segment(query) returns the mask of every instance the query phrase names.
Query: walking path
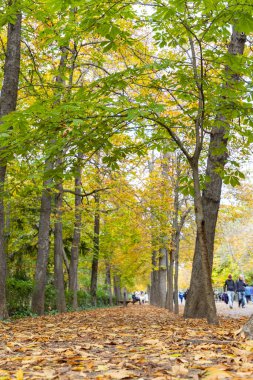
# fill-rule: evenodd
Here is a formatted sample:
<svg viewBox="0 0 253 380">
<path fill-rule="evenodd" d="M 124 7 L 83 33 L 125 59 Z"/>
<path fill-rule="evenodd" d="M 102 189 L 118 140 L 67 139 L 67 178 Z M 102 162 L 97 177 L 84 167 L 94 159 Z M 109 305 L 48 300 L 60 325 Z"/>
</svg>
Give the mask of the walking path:
<svg viewBox="0 0 253 380">
<path fill-rule="evenodd" d="M 0 322 L 0 379 L 9 380 L 34 380 L 41 379 L 80 380 L 84 379 L 107 380 L 135 379 L 142 380 L 168 380 L 185 379 L 228 380 L 253 379 L 253 366 L 252 359 L 253 341 L 245 342 L 235 333 L 246 321 L 245 317 L 239 319 L 238 311 L 234 310 L 236 318 L 221 318 L 220 326 L 209 325 L 203 320 L 186 320 L 165 310 L 147 305 L 130 305 L 126 307 L 117 307 L 34 318 L 28 318 L 6 323 Z M 220 304 L 218 308 L 219 312 L 231 315 L 231 311 Z M 252 304 L 247 309 L 239 311 L 244 313 L 252 308 Z"/>
<path fill-rule="evenodd" d="M 230 309 L 228 305 L 227 305 L 223 302 L 217 302 L 216 305 L 217 311 L 219 315 L 223 316 L 227 316 L 235 318 L 244 317 L 251 317 L 249 316 L 253 315 L 253 303 L 251 302 L 247 304 L 246 304 L 245 308 L 238 307 L 238 303 L 236 302 L 234 302 L 233 309 Z"/>
</svg>

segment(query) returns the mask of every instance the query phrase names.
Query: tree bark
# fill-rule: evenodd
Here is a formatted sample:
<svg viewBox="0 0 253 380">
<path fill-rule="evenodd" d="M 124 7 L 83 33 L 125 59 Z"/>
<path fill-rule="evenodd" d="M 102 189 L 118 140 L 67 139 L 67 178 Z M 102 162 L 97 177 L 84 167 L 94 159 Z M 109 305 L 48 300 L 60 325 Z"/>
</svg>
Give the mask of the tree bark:
<svg viewBox="0 0 253 380">
<path fill-rule="evenodd" d="M 38 242 L 38 250 L 34 283 L 34 287 L 32 297 L 32 309 L 33 313 L 40 315 L 44 315 L 45 299 L 45 290 L 47 279 L 47 268 L 50 245 L 50 226 L 51 204 L 51 191 L 50 187 L 52 184 L 52 179 L 46 179 L 43 184 L 43 188 L 41 200 L 40 219 L 39 223 Z M 51 162 L 47 160 L 46 167 L 46 171 L 51 170 L 53 166 Z"/>
<path fill-rule="evenodd" d="M 167 283 L 167 276 L 166 263 L 167 249 L 165 248 L 161 248 L 159 254 L 159 266 L 158 277 L 159 281 L 158 286 L 158 295 L 157 304 L 160 308 L 161 307 L 165 308 L 166 299 Z"/>
<path fill-rule="evenodd" d="M 167 264 L 167 287 L 166 298 L 166 302 L 165 306 L 167 310 L 173 311 L 173 297 L 174 299 L 173 295 L 174 289 L 173 282 L 174 266 L 174 262 L 175 258 L 174 257 L 175 252 L 174 241 L 174 237 L 175 233 L 176 232 L 172 233 L 172 247 L 168 253 Z"/>
<path fill-rule="evenodd" d="M 252 340 L 253 338 L 253 314 L 250 318 L 243 327 L 242 326 L 241 333 L 242 337 L 246 337 L 248 339 Z"/>
<path fill-rule="evenodd" d="M 55 196 L 55 214 L 56 220 L 54 224 L 54 282 L 56 294 L 56 304 L 57 310 L 61 313 L 66 311 L 65 289 L 64 285 L 63 264 L 63 247 L 62 224 L 62 213 L 63 195 L 63 191 L 62 182 L 56 186 L 58 192 Z"/>
<path fill-rule="evenodd" d="M 175 293 L 174 302 L 174 312 L 175 314 L 179 314 L 178 294 L 178 282 L 179 264 L 179 254 L 180 236 L 180 232 L 179 232 L 176 237 L 176 241 L 175 256 L 175 263 L 174 282 L 174 295 Z"/>
<path fill-rule="evenodd" d="M 91 294 L 93 303 L 96 307 L 97 297 L 97 288 L 98 274 L 99 252 L 99 245 L 100 223 L 100 213 L 99 209 L 100 205 L 100 197 L 98 193 L 96 193 L 94 197 L 95 203 L 94 225 L 94 237 L 93 239 L 94 247 L 92 264 L 91 279 Z"/>
<path fill-rule="evenodd" d="M 209 259 L 207 238 L 205 220 L 204 212 L 203 201 L 201 194 L 199 178 L 199 171 L 197 162 L 192 162 L 192 168 L 194 184 L 194 197 L 195 217 L 198 237 L 200 254 L 201 256 L 201 264 L 203 283 L 202 296 L 206 299 L 207 307 L 207 319 L 210 324 L 218 324 L 218 320 L 216 312 L 216 307 L 213 292 L 211 278 L 211 271 Z"/>
<path fill-rule="evenodd" d="M 38 250 L 36 266 L 35 281 L 32 299 L 32 310 L 39 315 L 43 315 L 44 313 L 46 277 L 50 244 L 50 230 L 51 208 L 51 198 L 50 187 L 54 180 L 51 178 L 44 181 L 41 201 L 41 205 L 38 240 Z M 63 75 L 66 64 L 68 50 L 64 46 L 61 49 L 61 57 L 58 69 L 58 74 L 55 81 L 58 85 L 62 85 L 64 82 Z M 45 172 L 54 170 L 54 159 L 50 158 L 45 161 Z M 57 237 L 57 249 L 55 246 L 55 250 L 61 250 L 61 256 L 60 261 L 62 260 L 63 254 L 63 244 L 59 242 Z M 61 306 L 57 307 L 60 312 L 61 308 L 64 312 L 64 299 Z M 57 230 L 56 234 L 58 235 L 61 226 L 57 226 Z M 62 202 L 62 189 L 59 201 Z M 57 265 L 61 265 L 58 261 L 58 257 L 56 257 Z M 54 144 L 55 140 L 51 140 L 50 143 Z M 57 291 L 57 300 L 58 298 L 58 289 Z M 58 269 L 56 271 L 58 274 Z M 58 283 L 58 278 L 56 282 Z"/>
<path fill-rule="evenodd" d="M 81 176 L 82 170 L 80 164 L 77 169 L 77 174 L 75 180 L 75 218 L 73 238 L 71 252 L 71 256 L 69 270 L 69 287 L 72 294 L 72 306 L 75 311 L 78 307 L 77 293 L 78 287 L 78 268 L 79 250 L 81 235 L 81 205 L 82 201 L 81 192 Z"/>
<path fill-rule="evenodd" d="M 216 226 L 221 197 L 222 179 L 218 172 L 223 172 L 227 159 L 227 138 L 226 136 L 229 132 L 228 124 L 229 122 L 224 115 L 217 115 L 217 126 L 213 127 L 211 133 L 208 156 L 206 174 L 209 179 L 203 192 L 203 209 L 207 243 L 208 249 L 208 258 L 210 270 L 210 277 L 212 270 L 215 233 Z M 199 233 L 197 232 L 190 287 L 187 297 L 184 313 L 184 317 L 189 318 L 204 318 L 208 316 L 207 300 L 203 296 L 204 277 L 203 279 L 201 256 L 199 237 Z M 246 38 L 244 34 L 237 32 L 233 29 L 230 43 L 228 48 L 228 52 L 233 55 L 243 55 Z M 225 70 L 232 80 L 237 81 L 240 79 L 240 75 L 232 73 L 228 66 Z M 224 152 L 217 155 L 217 150 Z"/>
<path fill-rule="evenodd" d="M 113 305 L 112 294 L 112 290 L 111 275 L 111 271 L 110 264 L 108 263 L 106 263 L 106 282 L 109 298 L 109 303 L 111 307 Z"/>
<path fill-rule="evenodd" d="M 8 23 L 7 43 L 6 54 L 3 77 L 3 82 L 0 99 L 0 123 L 3 116 L 7 115 L 16 109 L 18 89 L 20 66 L 21 28 L 21 22 L 22 18 L 21 13 L 16 15 L 16 20 L 14 24 Z M 7 160 L 1 157 L 0 162 L 0 320 L 8 317 L 6 302 L 6 285 L 7 267 L 5 247 L 5 218 L 4 195 L 4 191 L 7 166 Z M 5 147 L 1 147 L 1 151 L 5 150 Z"/>
<path fill-rule="evenodd" d="M 157 256 L 158 254 L 156 250 L 153 250 L 152 255 L 152 269 L 151 276 L 150 295 L 150 304 L 153 305 L 158 306 L 159 290 L 159 276 L 158 265 L 157 260 L 158 260 Z"/>
<path fill-rule="evenodd" d="M 118 304 L 121 299 L 121 291 L 120 276 L 118 275 L 114 275 L 114 295 L 116 299 L 116 303 Z"/>
</svg>

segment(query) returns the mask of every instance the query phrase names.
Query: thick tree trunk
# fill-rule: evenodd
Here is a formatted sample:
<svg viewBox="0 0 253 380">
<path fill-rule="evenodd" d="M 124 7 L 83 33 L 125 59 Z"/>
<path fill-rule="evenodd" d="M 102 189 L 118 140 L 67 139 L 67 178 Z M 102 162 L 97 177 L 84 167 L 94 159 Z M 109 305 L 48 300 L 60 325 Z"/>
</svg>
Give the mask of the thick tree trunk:
<svg viewBox="0 0 253 380">
<path fill-rule="evenodd" d="M 109 263 L 106 263 L 106 282 L 108 293 L 109 299 L 109 303 L 111 307 L 113 304 L 112 295 L 112 291 L 111 274 L 111 268 Z"/>
<path fill-rule="evenodd" d="M 54 282 L 56 294 L 56 302 L 57 310 L 61 313 L 66 311 L 65 289 L 64 286 L 63 263 L 63 247 L 62 224 L 62 213 L 63 195 L 63 191 L 62 184 L 58 184 L 56 187 L 58 192 L 55 196 L 55 210 L 56 220 L 54 226 Z"/>
<path fill-rule="evenodd" d="M 78 287 L 78 268 L 79 250 L 81 235 L 81 205 L 82 201 L 81 192 L 81 173 L 82 171 L 80 165 L 78 168 L 78 173 L 75 179 L 75 216 L 74 229 L 72 245 L 71 252 L 71 256 L 69 270 L 69 287 L 72 294 L 72 306 L 75 311 L 78 307 L 77 293 Z"/>
<path fill-rule="evenodd" d="M 3 83 L 0 98 L 0 123 L 2 117 L 8 114 L 16 109 L 18 89 L 20 66 L 20 56 L 21 34 L 21 14 L 17 14 L 15 24 L 8 23 L 7 43 L 6 54 L 3 77 Z M 4 197 L 4 190 L 7 166 L 7 162 L 4 158 L 0 160 L 0 319 L 5 319 L 8 315 L 6 303 L 6 284 L 7 268 L 5 246 L 5 220 Z M 5 148 L 1 147 L 2 152 Z"/>
<path fill-rule="evenodd" d="M 241 333 L 242 337 L 246 337 L 248 339 L 252 340 L 253 338 L 253 314 L 250 318 L 243 327 L 242 326 Z"/>
<path fill-rule="evenodd" d="M 34 283 L 34 286 L 32 298 L 32 309 L 33 313 L 40 315 L 44 315 L 45 295 L 45 290 L 47 278 L 47 268 L 50 245 L 50 227 L 51 205 L 51 191 L 50 186 L 52 183 L 52 179 L 46 179 L 43 184 L 43 188 L 41 200 L 40 219 L 39 223 L 38 244 L 38 250 Z M 52 170 L 52 163 L 47 161 L 46 166 L 46 173 L 48 170 Z"/>
<path fill-rule="evenodd" d="M 199 173 L 197 164 L 196 162 L 192 164 L 192 168 L 194 184 L 194 196 L 195 218 L 196 224 L 199 244 L 199 248 L 201 257 L 201 267 L 202 271 L 201 273 L 203 281 L 202 297 L 206 299 L 207 307 L 207 319 L 209 323 L 214 324 L 218 324 L 218 320 L 216 312 L 216 307 L 213 292 L 211 278 L 211 272 L 209 259 L 207 238 L 205 220 L 203 206 L 203 202 L 201 194 L 199 178 Z"/>
<path fill-rule="evenodd" d="M 92 264 L 91 279 L 91 294 L 93 303 L 96 307 L 97 297 L 97 290 L 98 274 L 99 252 L 99 245 L 100 223 L 100 213 L 99 209 L 100 205 L 100 197 L 98 193 L 96 193 L 94 198 L 95 200 L 95 205 L 94 226 L 94 236 L 93 240 L 94 244 L 94 248 Z"/>
<path fill-rule="evenodd" d="M 217 126 L 212 128 L 210 140 L 206 174 L 210 180 L 206 184 L 206 188 L 203 192 L 203 209 L 207 243 L 208 249 L 208 256 L 210 271 L 212 272 L 215 232 L 221 196 L 222 180 L 218 173 L 223 170 L 227 159 L 227 140 L 226 136 L 229 131 L 227 123 L 229 122 L 224 115 L 217 115 Z M 187 318 L 202 318 L 207 317 L 208 309 L 207 301 L 203 295 L 202 289 L 204 285 L 199 238 L 198 232 L 197 234 L 190 287 L 187 297 L 184 315 Z M 234 55 L 242 55 L 244 50 L 246 36 L 233 30 L 229 47 L 228 52 Z M 239 80 L 240 76 L 237 74 L 233 74 L 230 68 L 226 68 L 227 75 L 234 81 Z M 217 151 L 223 152 L 217 155 Z"/>
</svg>

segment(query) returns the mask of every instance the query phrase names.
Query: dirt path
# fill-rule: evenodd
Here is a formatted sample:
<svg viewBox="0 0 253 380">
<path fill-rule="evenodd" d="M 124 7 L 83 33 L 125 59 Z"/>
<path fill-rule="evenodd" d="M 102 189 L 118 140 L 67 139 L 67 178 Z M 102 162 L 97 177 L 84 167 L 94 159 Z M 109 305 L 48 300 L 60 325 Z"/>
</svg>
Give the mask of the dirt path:
<svg viewBox="0 0 253 380">
<path fill-rule="evenodd" d="M 107 380 L 114 379 L 164 380 L 185 379 L 204 379 L 208 380 L 221 379 L 253 379 L 252 351 L 253 347 L 253 342 L 246 343 L 241 340 L 233 333 L 245 322 L 246 318 L 234 318 L 222 319 L 219 327 L 207 325 L 205 321 L 195 320 L 185 320 L 181 317 L 172 314 L 165 310 L 149 306 L 130 305 L 126 308 L 121 307 L 35 318 L 29 318 L 9 323 L 0 323 L 1 340 L 0 345 L 0 380 L 19 379 L 58 379 L 62 380 L 83 379 Z"/>
<path fill-rule="evenodd" d="M 250 317 L 253 313 L 253 303 L 251 302 L 247 304 L 246 304 L 245 308 L 238 307 L 238 303 L 236 302 L 234 302 L 233 309 L 230 309 L 228 305 L 227 305 L 223 302 L 217 302 L 216 305 L 218 314 L 222 316 L 226 316 L 235 318 L 246 317 Z"/>
</svg>

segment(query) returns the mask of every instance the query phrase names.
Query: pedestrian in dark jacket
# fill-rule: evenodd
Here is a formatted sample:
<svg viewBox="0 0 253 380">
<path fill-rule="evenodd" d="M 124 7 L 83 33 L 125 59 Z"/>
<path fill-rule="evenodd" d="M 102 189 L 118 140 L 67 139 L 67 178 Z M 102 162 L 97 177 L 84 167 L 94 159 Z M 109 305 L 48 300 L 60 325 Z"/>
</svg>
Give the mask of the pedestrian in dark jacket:
<svg viewBox="0 0 253 380">
<path fill-rule="evenodd" d="M 224 292 L 226 292 L 228 297 L 228 304 L 231 309 L 233 308 L 234 295 L 235 293 L 236 288 L 234 280 L 232 279 L 232 275 L 230 274 L 229 273 L 228 278 L 225 282 L 224 287 Z"/>
<path fill-rule="evenodd" d="M 238 302 L 239 308 L 241 305 L 243 309 L 244 308 L 246 303 L 245 292 L 245 287 L 247 286 L 244 280 L 244 278 L 242 274 L 239 277 L 239 278 L 236 283 L 236 291 L 238 295 Z"/>
</svg>

